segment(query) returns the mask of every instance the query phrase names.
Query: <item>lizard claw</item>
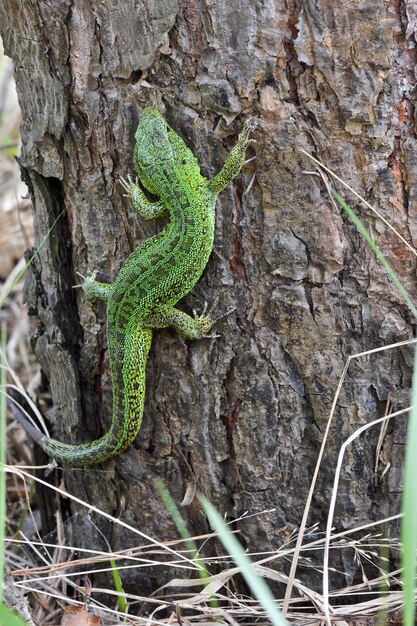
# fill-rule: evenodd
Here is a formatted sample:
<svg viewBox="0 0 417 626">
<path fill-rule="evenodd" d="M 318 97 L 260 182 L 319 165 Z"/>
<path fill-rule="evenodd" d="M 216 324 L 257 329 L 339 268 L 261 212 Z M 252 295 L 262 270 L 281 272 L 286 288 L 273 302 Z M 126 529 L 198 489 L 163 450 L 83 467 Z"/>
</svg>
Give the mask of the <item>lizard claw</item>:
<svg viewBox="0 0 417 626">
<path fill-rule="evenodd" d="M 83 279 L 83 283 L 80 285 L 84 290 L 85 291 L 89 284 L 94 283 L 94 282 L 96 278 L 97 270 L 93 271 L 91 275 L 86 277 L 80 274 L 79 274 Z"/>
<path fill-rule="evenodd" d="M 126 197 L 130 197 L 132 192 L 134 189 L 138 184 L 138 180 L 137 177 L 135 183 L 129 173 L 128 177 L 127 175 L 127 180 L 122 177 L 119 178 L 121 184 L 123 188 L 127 193 L 123 194 L 125 198 Z"/>
<path fill-rule="evenodd" d="M 213 320 L 213 324 L 214 324 L 223 319 L 229 315 L 234 311 L 236 307 L 229 307 L 226 312 L 220 315 Z"/>
<path fill-rule="evenodd" d="M 82 278 L 83 280 L 83 282 L 88 279 L 84 276 L 84 275 L 77 271 L 76 270 L 76 274 Z M 73 285 L 72 288 L 80 288 L 84 285 L 80 284 L 75 284 L 77 285 Z"/>
<path fill-rule="evenodd" d="M 219 301 L 219 297 L 216 297 L 213 302 L 209 309 L 208 308 L 207 302 L 205 302 L 202 312 L 198 315 L 194 308 L 193 311 L 194 317 L 200 329 L 201 337 L 208 338 L 216 338 L 221 335 L 215 334 L 206 334 L 212 327 L 212 326 L 235 310 L 235 307 L 230 308 L 223 314 L 217 317 L 213 318 L 212 314 L 214 310 L 217 306 Z"/>
<path fill-rule="evenodd" d="M 254 117 L 247 119 L 244 123 L 243 129 L 239 135 L 239 139 L 247 146 L 251 144 L 256 143 L 256 139 L 249 138 L 249 134 L 256 129 L 257 125 L 257 121 Z"/>
<path fill-rule="evenodd" d="M 258 122 L 256 118 L 252 117 L 250 118 L 248 118 L 245 123 L 245 127 L 248 131 L 249 132 L 255 130 L 258 125 Z"/>
</svg>

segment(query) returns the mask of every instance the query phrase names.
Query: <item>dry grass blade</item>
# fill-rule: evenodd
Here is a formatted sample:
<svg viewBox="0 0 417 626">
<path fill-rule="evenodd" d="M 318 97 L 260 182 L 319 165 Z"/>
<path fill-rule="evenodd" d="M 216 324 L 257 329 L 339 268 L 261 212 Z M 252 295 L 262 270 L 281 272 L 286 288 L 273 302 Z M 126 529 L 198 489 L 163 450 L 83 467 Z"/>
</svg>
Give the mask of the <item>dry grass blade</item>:
<svg viewBox="0 0 417 626">
<path fill-rule="evenodd" d="M 300 151 L 336 180 L 342 184 L 347 189 L 378 217 L 402 242 L 408 249 L 412 253 L 417 257 L 417 251 L 382 215 L 348 184 L 330 169 L 326 167 L 323 163 L 301 148 Z"/>
<path fill-rule="evenodd" d="M 14 473 L 23 480 L 33 480 L 46 487 L 88 509 L 95 512 L 109 520 L 113 523 L 121 526 L 146 540 L 150 543 L 158 547 L 176 557 L 177 561 L 175 566 L 179 567 L 185 563 L 192 567 L 192 569 L 196 569 L 195 563 L 190 559 L 181 553 L 174 550 L 169 546 L 144 533 L 138 529 L 115 517 L 99 509 L 93 505 L 87 503 L 66 491 L 42 480 L 38 477 L 32 476 L 28 473 L 15 466 L 10 466 L 6 465 L 4 470 L 8 473 Z"/>
<path fill-rule="evenodd" d="M 86 574 L 85 567 L 91 565 L 87 572 L 96 573 L 110 570 L 110 567 L 97 567 L 99 563 L 108 562 L 110 556 L 120 563 L 120 571 L 134 567 L 161 566 L 170 567 L 172 563 L 158 561 L 158 553 L 163 555 L 163 550 L 150 543 L 129 551 L 123 551 L 112 553 L 83 549 L 87 557 L 69 561 L 62 555 L 63 551 L 78 551 L 76 546 L 65 546 L 52 544 L 61 554 L 55 551 L 56 558 L 44 560 L 45 566 L 27 567 L 12 571 L 15 576 L 25 576 L 26 580 L 16 582 L 17 587 L 41 591 L 45 599 L 57 597 L 57 584 L 68 584 L 79 590 L 71 581 L 74 577 Z M 221 572 L 210 577 L 207 588 L 195 593 L 183 593 L 188 589 L 201 586 L 201 580 L 196 578 L 189 579 L 175 578 L 154 593 L 154 597 L 148 598 L 141 595 L 125 594 L 129 603 L 140 603 L 155 607 L 153 617 L 167 608 L 166 593 L 169 593 L 170 599 L 183 609 L 194 610 L 196 614 L 192 621 L 196 621 L 200 624 L 201 618 L 209 615 L 214 616 L 206 607 L 208 599 L 212 593 L 221 604 L 221 614 L 226 613 L 228 617 L 225 621 L 251 616 L 257 619 L 265 617 L 259 605 L 251 599 L 237 596 L 231 592 L 232 579 L 240 572 L 238 567 L 223 567 Z M 301 598 L 293 599 L 290 604 L 289 619 L 294 620 L 304 601 L 304 618 L 325 615 L 324 600 L 320 594 L 304 585 L 301 581 L 295 579 L 294 584 Z M 359 540 L 349 539 L 350 534 L 373 527 L 377 522 L 355 529 L 351 529 L 330 537 L 332 546 L 339 549 L 352 548 L 362 555 L 371 550 L 381 542 L 380 538 L 367 535 Z M 268 561 L 280 558 L 286 558 L 294 553 L 294 547 L 289 544 L 297 538 L 293 536 L 281 550 L 254 561 L 255 555 L 251 555 L 256 570 L 262 576 L 276 582 L 287 584 L 289 579 L 280 572 L 264 566 Z M 368 592 L 372 588 L 378 589 L 380 577 L 368 583 L 330 593 L 330 597 L 339 600 L 344 597 L 350 600 L 353 593 L 359 595 L 362 589 Z M 306 551 L 323 547 L 326 537 L 304 544 L 301 550 Z M 94 593 L 102 592 L 114 597 L 118 596 L 113 590 L 95 588 Z M 394 584 L 396 572 L 387 576 Z M 177 555 L 183 542 L 177 540 Z M 98 611 L 101 607 L 101 603 L 92 602 Z M 36 551 L 35 542 L 26 542 Z M 146 556 L 146 550 L 153 550 L 152 556 Z M 174 560 L 172 567 L 178 568 L 179 562 Z M 192 571 L 188 564 L 184 564 L 185 570 Z M 42 547 L 44 542 L 38 541 L 37 546 Z M 204 540 L 208 536 L 200 536 L 199 541 Z M 391 518 L 379 522 L 388 522 Z"/>
<path fill-rule="evenodd" d="M 341 471 L 342 464 L 347 447 L 358 437 L 367 430 L 372 427 L 409 412 L 411 407 L 390 414 L 375 420 L 359 428 L 343 443 L 341 447 L 335 472 L 335 476 L 328 516 L 327 522 L 323 569 L 323 595 L 326 619 L 329 626 L 331 623 L 331 613 L 334 613 L 334 608 L 330 606 L 329 599 L 329 560 L 330 540 L 333 523 L 334 513 L 338 487 Z"/>
<path fill-rule="evenodd" d="M 373 354 L 398 348 L 407 345 L 411 345 L 417 342 L 417 339 L 403 341 L 362 352 L 349 356 L 342 371 L 332 404 L 330 412 L 312 479 L 307 497 L 296 545 L 291 565 L 288 584 L 286 590 L 283 607 L 283 613 L 286 614 L 290 603 L 291 595 L 300 554 L 308 517 L 316 483 L 327 443 L 328 438 L 339 398 L 352 360 L 357 359 Z"/>
</svg>

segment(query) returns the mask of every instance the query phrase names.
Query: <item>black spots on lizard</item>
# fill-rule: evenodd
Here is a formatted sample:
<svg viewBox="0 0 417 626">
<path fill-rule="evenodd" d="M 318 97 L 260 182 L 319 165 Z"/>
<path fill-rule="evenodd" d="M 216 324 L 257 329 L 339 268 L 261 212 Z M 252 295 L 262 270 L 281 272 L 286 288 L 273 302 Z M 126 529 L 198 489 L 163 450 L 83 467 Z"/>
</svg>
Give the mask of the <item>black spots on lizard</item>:
<svg viewBox="0 0 417 626">
<path fill-rule="evenodd" d="M 122 437 L 125 447 L 128 446 L 135 437 L 140 427 L 142 419 L 145 390 L 145 376 L 146 362 L 151 343 L 152 333 L 151 329 L 144 329 L 131 321 L 127 326 L 125 340 L 125 354 L 122 371 L 124 398 L 124 416 L 122 432 Z"/>
</svg>

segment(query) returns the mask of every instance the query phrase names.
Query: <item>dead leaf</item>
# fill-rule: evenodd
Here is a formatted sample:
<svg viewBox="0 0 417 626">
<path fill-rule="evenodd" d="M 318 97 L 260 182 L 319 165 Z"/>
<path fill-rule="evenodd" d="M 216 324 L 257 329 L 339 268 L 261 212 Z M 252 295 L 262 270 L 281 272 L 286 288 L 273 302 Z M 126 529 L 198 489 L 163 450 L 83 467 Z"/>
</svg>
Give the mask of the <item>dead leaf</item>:
<svg viewBox="0 0 417 626">
<path fill-rule="evenodd" d="M 101 622 L 100 618 L 96 615 L 89 615 L 84 607 L 78 606 L 68 606 L 65 610 L 61 622 L 61 626 L 101 626 Z"/>
</svg>

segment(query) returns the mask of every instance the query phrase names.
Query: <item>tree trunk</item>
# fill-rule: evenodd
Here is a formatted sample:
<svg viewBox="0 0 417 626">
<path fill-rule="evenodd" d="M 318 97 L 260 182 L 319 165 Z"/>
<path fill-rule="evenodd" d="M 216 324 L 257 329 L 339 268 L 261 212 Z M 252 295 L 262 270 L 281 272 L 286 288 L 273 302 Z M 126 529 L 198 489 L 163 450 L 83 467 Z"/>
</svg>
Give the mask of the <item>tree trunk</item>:
<svg viewBox="0 0 417 626">
<path fill-rule="evenodd" d="M 413 337 L 410 313 L 355 229 L 333 205 L 319 179 L 304 172 L 314 168 L 299 148 L 312 152 L 362 194 L 412 245 L 417 234 L 415 182 L 417 150 L 414 108 L 416 15 L 411 3 L 388 5 L 380 0 L 346 3 L 320 2 L 226 2 L 119 0 L 116 8 L 100 1 L 56 2 L 2 0 L 0 16 L 6 53 L 13 58 L 23 118 L 21 168 L 34 202 L 36 245 L 40 243 L 57 217 L 61 215 L 40 251 L 27 282 L 27 302 L 38 323 L 31 341 L 51 391 L 54 411 L 48 418 L 53 436 L 65 442 L 92 441 L 108 428 L 111 414 L 111 389 L 106 349 L 104 305 L 88 302 L 81 291 L 71 287 L 95 269 L 100 280 L 112 282 L 124 260 L 137 244 L 162 226 L 138 219 L 118 180 L 132 173 L 134 134 L 141 108 L 150 104 L 158 108 L 197 156 L 206 177 L 217 172 L 247 117 L 257 117 L 255 159 L 218 199 L 216 219 L 215 250 L 201 280 L 180 306 L 187 312 L 219 297 L 221 312 L 234 305 L 235 311 L 216 326 L 220 338 L 185 342 L 173 330 L 156 331 L 147 369 L 147 395 L 142 428 L 132 447 L 101 470 L 63 469 L 66 489 L 163 541 L 177 535 L 154 486 L 160 476 L 178 504 L 194 484 L 229 519 L 250 513 L 236 524 L 249 551 L 275 550 L 299 524 L 337 385 L 348 356 Z M 382 415 L 389 394 L 396 409 L 407 405 L 413 351 L 407 346 L 354 359 L 338 403 L 308 523 L 325 523 L 339 447 L 356 428 Z M 391 422 L 377 459 L 378 428 L 372 428 L 348 448 L 338 492 L 335 526 L 340 530 L 398 513 L 405 417 Z M 360 214 L 414 298 L 416 260 L 394 234 L 368 210 Z M 196 498 L 181 510 L 192 533 L 206 533 L 209 527 Z M 132 540 L 124 530 L 100 524 L 114 550 L 131 546 Z M 144 595 L 172 575 L 159 570 L 142 580 Z M 354 579 L 357 566 L 353 551 L 342 555 L 347 578 Z M 256 179 L 247 194 L 247 189 L 256 167 Z M 314 583 L 314 571 L 305 574 Z M 81 542 L 82 525 L 76 531 Z"/>
</svg>

